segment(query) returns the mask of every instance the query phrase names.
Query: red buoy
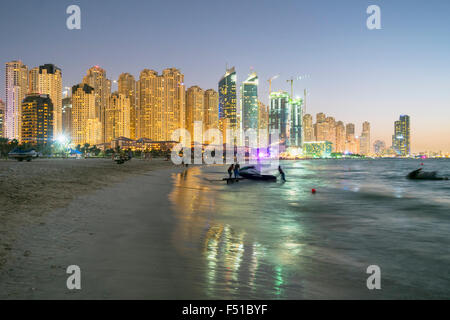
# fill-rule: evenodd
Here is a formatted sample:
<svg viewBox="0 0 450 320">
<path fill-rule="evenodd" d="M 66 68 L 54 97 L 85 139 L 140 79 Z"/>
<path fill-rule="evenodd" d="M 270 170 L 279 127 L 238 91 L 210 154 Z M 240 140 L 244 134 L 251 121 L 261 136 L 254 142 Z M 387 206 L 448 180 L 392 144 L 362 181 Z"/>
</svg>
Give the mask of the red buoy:
<svg viewBox="0 0 450 320">
<path fill-rule="evenodd" d="M 316 189 L 313 188 L 311 191 L 314 195 L 316 193 Z"/>
</svg>

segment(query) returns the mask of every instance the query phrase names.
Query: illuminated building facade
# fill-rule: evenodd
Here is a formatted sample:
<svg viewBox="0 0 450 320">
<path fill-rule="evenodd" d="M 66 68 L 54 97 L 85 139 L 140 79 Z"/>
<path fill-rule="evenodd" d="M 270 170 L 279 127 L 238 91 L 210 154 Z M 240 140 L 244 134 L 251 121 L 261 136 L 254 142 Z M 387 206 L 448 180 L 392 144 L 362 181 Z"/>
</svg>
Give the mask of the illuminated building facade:
<svg viewBox="0 0 450 320">
<path fill-rule="evenodd" d="M 332 150 L 335 151 L 336 147 L 336 122 L 334 117 L 328 117 L 325 119 L 326 127 L 325 136 L 325 140 L 331 142 L 332 144 Z"/>
<path fill-rule="evenodd" d="M 4 102 L 0 99 L 0 138 L 6 137 L 5 136 L 5 111 L 6 111 Z"/>
<path fill-rule="evenodd" d="M 160 141 L 171 141 L 172 133 L 179 128 L 185 128 L 185 95 L 184 76 L 178 69 L 172 68 L 163 70 L 162 75 L 158 75 L 156 71 L 146 69 L 141 72 L 138 84 L 138 94 L 139 112 L 138 133 L 141 138 L 147 138 Z"/>
<path fill-rule="evenodd" d="M 219 120 L 221 128 L 225 133 L 226 129 L 238 130 L 237 109 L 236 80 L 236 74 L 234 66 L 232 69 L 227 69 L 224 75 L 220 80 L 218 85 L 219 99 Z"/>
<path fill-rule="evenodd" d="M 39 67 L 34 67 L 36 68 L 32 68 L 29 72 L 28 81 L 28 93 L 31 94 L 38 94 L 40 93 L 39 86 Z"/>
<path fill-rule="evenodd" d="M 315 141 L 311 142 L 304 142 L 303 149 L 304 154 L 309 157 L 319 158 L 323 158 L 330 157 L 332 150 L 332 146 L 331 142 L 327 141 Z"/>
<path fill-rule="evenodd" d="M 105 134 L 106 132 L 106 142 L 109 143 L 113 140 L 120 137 L 130 138 L 130 126 L 131 106 L 129 96 L 116 92 L 111 94 L 109 102 L 106 109 L 106 119 L 105 123 L 106 127 Z"/>
<path fill-rule="evenodd" d="M 72 123 L 72 99 L 70 96 L 62 99 L 62 131 L 65 136 L 70 139 Z"/>
<path fill-rule="evenodd" d="M 280 151 L 283 152 L 282 146 L 289 147 L 290 140 L 291 126 L 291 107 L 289 101 L 290 99 L 288 93 L 282 91 L 277 92 L 272 92 L 270 95 L 269 122 L 268 129 L 269 127 L 269 133 L 274 130 L 278 130 L 279 134 Z M 273 143 L 271 140 L 269 143 Z"/>
<path fill-rule="evenodd" d="M 6 108 L 5 119 L 6 137 L 10 139 L 16 139 L 20 141 L 21 129 L 20 130 L 21 118 L 22 102 L 28 91 L 28 68 L 20 61 L 13 61 L 6 63 L 6 76 L 5 80 L 6 92 Z"/>
<path fill-rule="evenodd" d="M 318 113 L 316 116 L 316 124 L 314 125 L 315 139 L 317 141 L 324 141 L 326 138 L 328 129 L 328 125 L 326 122 L 326 117 L 324 113 Z"/>
<path fill-rule="evenodd" d="M 38 82 L 37 89 L 40 94 L 45 94 L 49 95 L 51 101 L 52 99 L 54 116 L 53 115 L 54 127 L 54 132 L 55 136 L 62 133 L 62 76 L 61 69 L 52 64 L 47 64 L 39 66 Z M 32 77 L 31 82 L 30 80 L 32 90 L 36 90 L 36 84 L 34 84 L 35 78 L 35 69 L 33 68 L 31 73 Z M 36 92 L 30 92 L 35 94 Z"/>
<path fill-rule="evenodd" d="M 244 132 L 250 129 L 255 130 L 255 134 L 258 129 L 258 78 L 256 73 L 251 73 L 248 77 L 241 85 L 241 102 L 242 124 L 242 128 Z"/>
<path fill-rule="evenodd" d="M 37 94 L 33 94 L 26 96 L 22 103 L 21 120 L 21 140 L 23 143 L 38 144 L 44 144 L 53 141 L 53 118 L 54 114 L 52 101 L 49 95 L 45 94 L 35 95 Z"/>
<path fill-rule="evenodd" d="M 136 82 L 134 76 L 128 73 L 123 73 L 119 76 L 118 83 L 118 93 L 128 97 L 130 104 L 130 127 L 129 132 L 130 130 L 129 136 L 132 140 L 137 138 L 136 132 L 137 132 L 137 121 L 138 116 L 137 109 L 137 93 Z"/>
<path fill-rule="evenodd" d="M 72 141 L 75 145 L 79 144 L 82 145 L 86 143 L 94 145 L 102 143 L 102 125 L 98 117 L 95 92 L 94 88 L 85 83 L 83 84 L 79 84 L 72 87 L 72 131 L 71 135 Z"/>
<path fill-rule="evenodd" d="M 290 102 L 290 141 L 289 146 L 294 147 L 301 147 L 303 144 L 303 129 L 302 131 L 303 123 L 302 118 L 303 110 L 302 112 L 303 104 L 303 100 L 300 98 L 296 99 L 291 99 Z"/>
<path fill-rule="evenodd" d="M 201 122 L 204 126 L 205 105 L 204 107 L 205 99 L 205 93 L 200 87 L 196 86 L 191 86 L 193 87 L 188 88 L 186 92 L 186 128 L 189 132 L 191 138 L 191 142 L 194 142 L 194 122 Z M 200 139 L 202 137 L 197 137 Z M 204 129 L 202 126 L 202 130 Z"/>
<path fill-rule="evenodd" d="M 392 147 L 398 156 L 406 156 L 410 155 L 411 151 L 410 146 L 411 143 L 410 138 L 410 117 L 407 115 L 401 115 L 398 121 L 395 121 L 394 126 L 394 134 L 392 137 Z"/>
<path fill-rule="evenodd" d="M 219 96 L 218 92 L 212 89 L 205 90 L 204 99 L 204 130 L 213 129 L 219 129 Z"/>
<path fill-rule="evenodd" d="M 269 108 L 260 101 L 258 101 L 258 137 L 260 145 L 264 146 L 267 145 L 268 141 L 268 136 L 269 114 Z"/>
<path fill-rule="evenodd" d="M 111 91 L 111 82 L 107 78 L 106 71 L 99 66 L 95 66 L 87 70 L 87 74 L 83 79 L 83 83 L 88 85 L 94 89 L 95 103 L 95 118 L 99 120 L 101 125 L 100 132 L 101 132 L 100 139 L 100 143 L 105 142 L 105 130 L 106 110 L 110 95 Z"/>
<path fill-rule="evenodd" d="M 357 154 L 359 153 L 359 142 L 355 135 L 355 125 L 351 123 L 350 123 L 346 125 L 346 151 L 350 153 Z"/>
<path fill-rule="evenodd" d="M 380 140 L 376 140 L 373 145 L 374 153 L 379 156 L 385 154 L 386 150 L 386 146 L 385 142 Z"/>
<path fill-rule="evenodd" d="M 314 141 L 315 139 L 314 132 L 313 119 L 311 114 L 305 114 L 303 118 L 304 139 L 305 143 L 306 142 Z"/>
<path fill-rule="evenodd" d="M 344 124 L 342 121 L 338 121 L 336 124 L 335 130 L 336 132 L 336 143 L 335 152 L 342 153 L 344 153 L 346 150 L 346 133 Z"/>
<path fill-rule="evenodd" d="M 365 155 L 369 155 L 371 150 L 370 149 L 371 144 L 370 137 L 370 123 L 366 121 L 366 122 L 363 123 L 362 128 L 362 133 L 360 137 L 360 154 Z"/>
</svg>

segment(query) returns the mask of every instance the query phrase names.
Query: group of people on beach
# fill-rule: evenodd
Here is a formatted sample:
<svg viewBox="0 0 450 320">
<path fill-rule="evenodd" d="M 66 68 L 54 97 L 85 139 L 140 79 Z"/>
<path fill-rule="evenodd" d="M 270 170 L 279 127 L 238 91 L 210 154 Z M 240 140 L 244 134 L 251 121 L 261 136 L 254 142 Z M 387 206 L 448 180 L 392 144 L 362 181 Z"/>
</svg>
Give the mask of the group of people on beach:
<svg viewBox="0 0 450 320">
<path fill-rule="evenodd" d="M 238 178 L 239 174 L 240 167 L 239 163 L 234 163 L 236 164 L 231 164 L 228 170 L 229 177 L 231 180 L 233 172 L 236 179 Z"/>
</svg>

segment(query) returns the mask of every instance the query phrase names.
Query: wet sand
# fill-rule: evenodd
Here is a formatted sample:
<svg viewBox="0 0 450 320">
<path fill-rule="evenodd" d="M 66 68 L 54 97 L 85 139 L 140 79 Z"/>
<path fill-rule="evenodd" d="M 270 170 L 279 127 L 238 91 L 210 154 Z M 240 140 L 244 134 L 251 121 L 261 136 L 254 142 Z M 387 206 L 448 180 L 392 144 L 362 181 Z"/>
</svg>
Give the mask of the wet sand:
<svg viewBox="0 0 450 320">
<path fill-rule="evenodd" d="M 21 162 L 0 160 L 0 268 L 7 262 L 11 252 L 15 250 L 18 240 L 26 228 L 44 225 L 49 215 L 56 214 L 53 210 L 66 207 L 72 201 L 78 197 L 120 182 L 127 178 L 149 172 L 156 169 L 173 167 L 172 162 L 159 159 L 148 161 L 134 159 L 122 165 L 118 165 L 109 159 L 37 159 L 30 162 Z M 28 254 L 26 249 L 24 254 Z"/>
</svg>

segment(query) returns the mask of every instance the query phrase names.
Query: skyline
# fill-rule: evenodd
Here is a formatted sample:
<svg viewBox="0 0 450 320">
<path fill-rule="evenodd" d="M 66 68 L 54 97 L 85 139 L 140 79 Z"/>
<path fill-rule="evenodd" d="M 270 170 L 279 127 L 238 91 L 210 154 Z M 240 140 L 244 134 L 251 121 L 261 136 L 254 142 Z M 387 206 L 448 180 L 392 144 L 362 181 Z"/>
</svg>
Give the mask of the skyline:
<svg viewBox="0 0 450 320">
<path fill-rule="evenodd" d="M 120 73 L 128 72 L 137 78 L 143 68 L 161 70 L 167 67 L 177 67 L 186 76 L 185 85 L 217 90 L 217 84 L 227 65 L 237 67 L 237 90 L 251 71 L 256 71 L 260 80 L 259 97 L 267 106 L 268 98 L 268 79 L 277 74 L 281 76 L 272 82 L 272 91 L 284 90 L 290 92 L 290 85 L 285 80 L 301 74 L 309 74 L 308 79 L 294 83 L 295 93 L 301 96 L 304 88 L 308 89 L 307 113 L 315 114 L 323 112 L 341 120 L 357 124 L 356 131 L 360 132 L 362 123 L 367 120 L 372 124 L 372 141 L 383 140 L 389 145 L 393 131 L 393 123 L 401 113 L 411 116 L 412 152 L 427 151 L 450 151 L 450 130 L 445 121 L 450 115 L 449 104 L 450 94 L 445 86 L 449 61 L 450 45 L 443 40 L 450 28 L 450 23 L 444 20 L 449 4 L 433 1 L 427 5 L 399 1 L 394 4 L 384 1 L 376 1 L 382 11 L 382 30 L 369 31 L 365 26 L 366 15 L 365 10 L 372 1 L 350 1 L 343 5 L 324 0 L 315 5 L 312 1 L 293 2 L 287 1 L 275 8 L 270 8 L 269 2 L 251 2 L 239 5 L 231 0 L 225 12 L 221 3 L 208 3 L 208 7 L 199 1 L 174 5 L 158 3 L 123 3 L 116 1 L 90 3 L 86 1 L 46 1 L 38 3 L 25 2 L 6 4 L 0 15 L 1 32 L 7 44 L 0 53 L 1 64 L 18 58 L 29 67 L 52 62 L 62 69 L 63 87 L 70 87 L 81 82 L 86 70 L 97 64 L 106 70 L 109 79 L 117 80 Z M 82 30 L 71 31 L 65 28 L 65 8 L 71 4 L 78 4 L 82 11 Z M 231 11 L 236 12 L 236 21 L 225 33 L 221 18 Z M 243 37 L 238 31 L 251 26 L 252 21 L 257 27 L 250 38 Z M 40 28 L 32 28 L 44 11 L 48 13 L 48 23 L 40 24 Z M 5 101 L 4 66 L 0 76 L 1 98 Z M 176 19 L 164 28 L 156 27 L 170 14 Z M 29 19 L 11 19 L 11 15 L 6 13 L 19 11 Z M 231 42 L 237 45 L 223 46 L 223 35 L 232 34 Z M 149 6 L 160 14 L 145 19 Z M 255 12 L 256 18 L 246 20 L 244 13 Z M 193 30 L 201 28 L 203 32 L 192 38 Z M 142 32 L 129 33 L 138 26 Z M 193 13 L 187 19 L 184 12 Z M 56 43 L 54 38 L 65 40 Z M 211 28 L 203 28 L 208 22 Z"/>
</svg>

